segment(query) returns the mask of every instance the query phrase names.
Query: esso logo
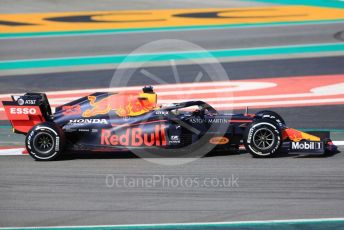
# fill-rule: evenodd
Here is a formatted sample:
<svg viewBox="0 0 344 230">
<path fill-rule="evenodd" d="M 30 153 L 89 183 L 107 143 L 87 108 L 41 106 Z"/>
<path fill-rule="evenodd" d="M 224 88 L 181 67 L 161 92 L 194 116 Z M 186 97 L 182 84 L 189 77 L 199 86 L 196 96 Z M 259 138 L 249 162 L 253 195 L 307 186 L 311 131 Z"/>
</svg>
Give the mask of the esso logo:
<svg viewBox="0 0 344 230">
<path fill-rule="evenodd" d="M 38 111 L 34 108 L 23 108 L 17 107 L 19 108 L 10 108 L 10 113 L 13 114 L 18 114 L 31 115 L 35 115 L 37 112 Z"/>
</svg>

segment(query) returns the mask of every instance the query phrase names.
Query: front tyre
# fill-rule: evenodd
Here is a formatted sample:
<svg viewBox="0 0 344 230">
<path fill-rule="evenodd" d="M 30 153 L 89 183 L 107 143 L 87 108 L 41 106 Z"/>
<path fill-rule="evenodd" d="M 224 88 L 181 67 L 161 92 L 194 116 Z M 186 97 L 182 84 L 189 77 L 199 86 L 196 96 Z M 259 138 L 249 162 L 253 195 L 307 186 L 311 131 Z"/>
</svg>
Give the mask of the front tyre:
<svg viewBox="0 0 344 230">
<path fill-rule="evenodd" d="M 246 129 L 244 136 L 244 144 L 247 151 L 254 157 L 266 158 L 276 156 L 281 146 L 282 142 L 282 132 L 280 127 L 277 123 L 267 117 L 266 119 L 261 119 L 254 122 Z"/>
<path fill-rule="evenodd" d="M 273 111 L 267 110 L 262 110 L 264 111 L 260 111 L 256 113 L 256 116 L 259 117 L 264 118 L 268 118 L 275 121 L 281 128 L 286 126 L 286 124 L 283 118 L 277 113 Z"/>
<path fill-rule="evenodd" d="M 29 153 L 35 160 L 42 161 L 49 161 L 58 159 L 61 155 L 64 149 L 65 141 L 64 133 L 60 127 L 55 124 L 51 122 L 44 122 L 33 127 L 28 133 L 26 137 L 26 148 Z"/>
</svg>

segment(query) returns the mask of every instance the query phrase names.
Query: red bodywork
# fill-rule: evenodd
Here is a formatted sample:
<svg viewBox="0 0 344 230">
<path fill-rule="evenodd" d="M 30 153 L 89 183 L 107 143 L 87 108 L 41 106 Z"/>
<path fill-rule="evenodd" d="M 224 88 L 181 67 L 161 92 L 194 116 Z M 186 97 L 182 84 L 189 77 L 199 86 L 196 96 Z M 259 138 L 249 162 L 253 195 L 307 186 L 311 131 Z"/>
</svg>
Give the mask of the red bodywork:
<svg viewBox="0 0 344 230">
<path fill-rule="evenodd" d="M 45 121 L 47 121 L 46 120 L 42 114 L 41 110 L 39 106 L 13 105 L 8 104 L 3 102 L 3 106 L 8 119 L 11 123 L 15 132 L 22 133 L 26 133 L 34 126 Z"/>
</svg>

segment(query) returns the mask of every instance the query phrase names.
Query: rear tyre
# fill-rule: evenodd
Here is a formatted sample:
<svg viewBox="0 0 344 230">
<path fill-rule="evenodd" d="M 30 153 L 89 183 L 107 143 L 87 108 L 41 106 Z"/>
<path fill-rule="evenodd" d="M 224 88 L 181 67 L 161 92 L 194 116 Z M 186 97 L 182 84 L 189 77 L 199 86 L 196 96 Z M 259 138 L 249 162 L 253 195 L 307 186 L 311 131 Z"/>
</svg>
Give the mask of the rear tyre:
<svg viewBox="0 0 344 230">
<path fill-rule="evenodd" d="M 244 144 L 247 151 L 254 157 L 264 158 L 276 156 L 279 151 L 282 144 L 282 132 L 280 126 L 275 122 L 268 118 L 264 118 L 266 119 L 261 119 L 254 122 L 250 124 L 247 128 L 244 135 Z"/>
<path fill-rule="evenodd" d="M 44 122 L 33 127 L 28 133 L 26 137 L 26 148 L 29 153 L 35 160 L 42 161 L 50 161 L 58 159 L 62 154 L 65 144 L 65 139 L 64 134 L 61 128 L 54 123 L 50 122 Z"/>
</svg>

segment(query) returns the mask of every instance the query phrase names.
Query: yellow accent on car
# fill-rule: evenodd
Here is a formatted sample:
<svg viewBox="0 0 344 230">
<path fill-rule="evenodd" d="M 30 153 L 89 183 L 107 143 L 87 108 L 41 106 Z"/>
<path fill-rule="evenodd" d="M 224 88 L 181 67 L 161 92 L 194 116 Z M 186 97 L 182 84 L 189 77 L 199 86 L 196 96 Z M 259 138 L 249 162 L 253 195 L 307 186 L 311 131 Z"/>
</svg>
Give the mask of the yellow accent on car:
<svg viewBox="0 0 344 230">
<path fill-rule="evenodd" d="M 301 131 L 303 140 L 316 141 L 320 141 L 321 139 L 319 137 L 306 133 L 302 132 Z"/>
</svg>

